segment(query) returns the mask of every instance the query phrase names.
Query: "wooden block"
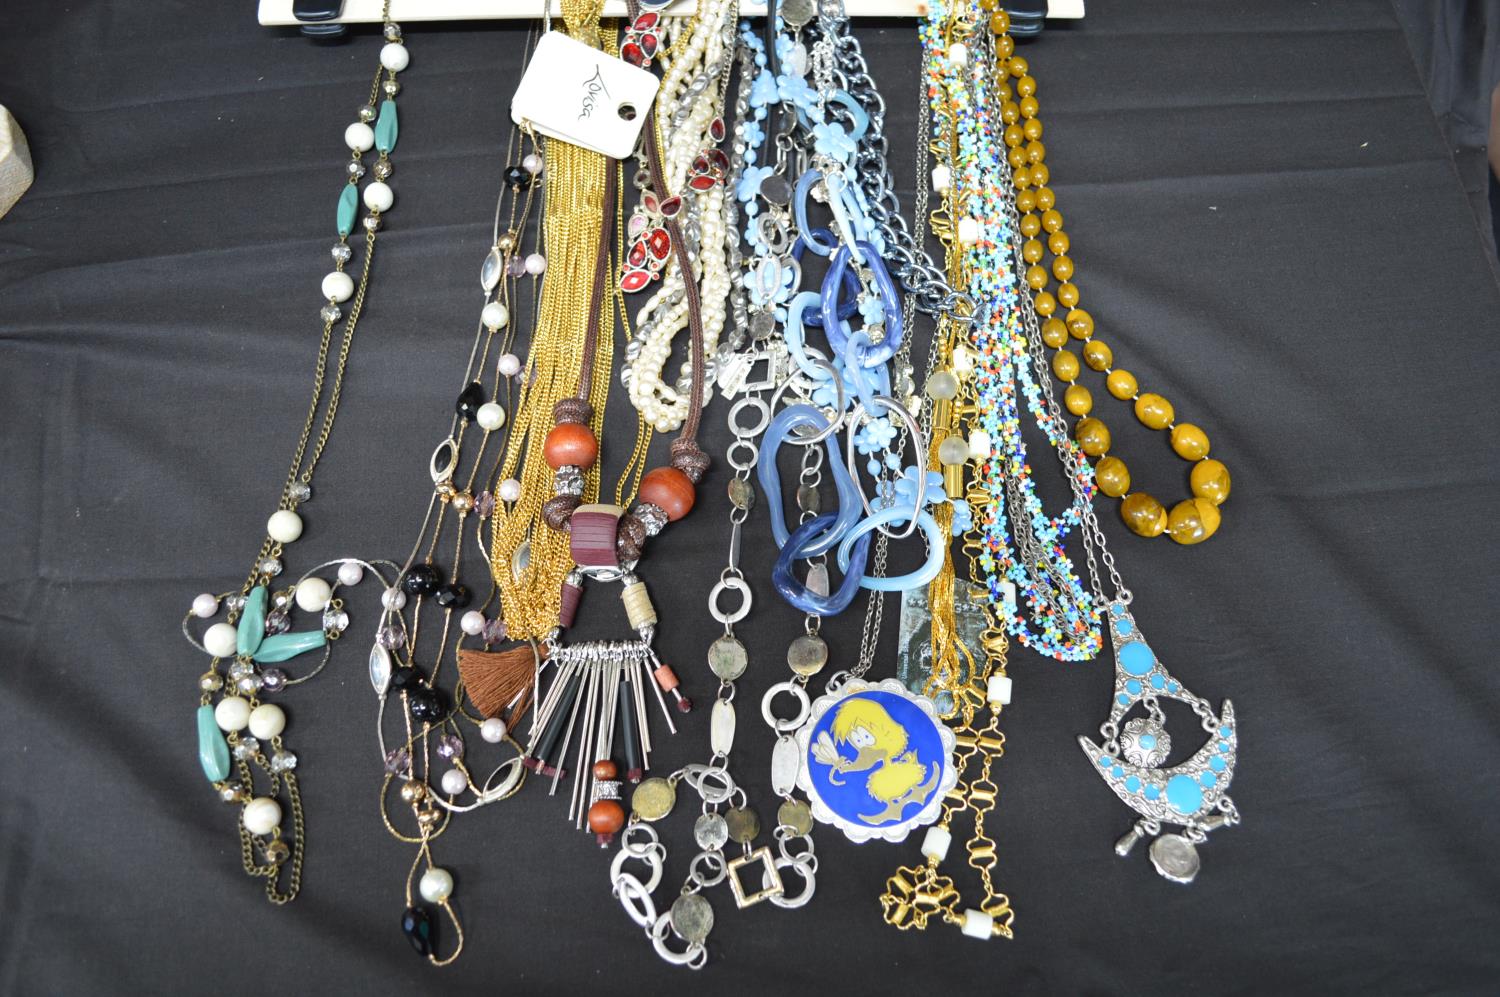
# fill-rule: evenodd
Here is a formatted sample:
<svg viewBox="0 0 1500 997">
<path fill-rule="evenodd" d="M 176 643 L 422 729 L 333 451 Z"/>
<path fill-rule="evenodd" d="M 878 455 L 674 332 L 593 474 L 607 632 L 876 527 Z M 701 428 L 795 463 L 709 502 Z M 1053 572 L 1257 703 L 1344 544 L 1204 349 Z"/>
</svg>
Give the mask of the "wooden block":
<svg viewBox="0 0 1500 997">
<path fill-rule="evenodd" d="M 0 104 L 0 218 L 6 214 L 33 182 L 33 167 L 27 142 L 17 122 L 4 106 Z"/>
</svg>

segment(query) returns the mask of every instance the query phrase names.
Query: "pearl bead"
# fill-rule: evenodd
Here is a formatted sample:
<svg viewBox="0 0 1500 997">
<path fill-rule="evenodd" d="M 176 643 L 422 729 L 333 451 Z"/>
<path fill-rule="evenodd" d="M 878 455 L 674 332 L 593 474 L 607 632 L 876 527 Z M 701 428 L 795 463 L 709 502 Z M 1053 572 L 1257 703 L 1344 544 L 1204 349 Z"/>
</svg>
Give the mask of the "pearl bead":
<svg viewBox="0 0 1500 997">
<path fill-rule="evenodd" d="M 508 730 L 507 725 L 501 720 L 497 718 L 491 718 L 485 720 L 480 726 L 481 737 L 488 743 L 498 743 L 503 740 Z"/>
<path fill-rule="evenodd" d="M 332 271 L 323 278 L 321 287 L 323 296 L 335 302 L 343 302 L 352 297 L 354 290 L 354 282 L 350 276 L 340 271 Z"/>
<path fill-rule="evenodd" d="M 468 784 L 467 778 L 463 771 L 453 768 L 443 773 L 441 780 L 441 788 L 448 796 L 462 794 L 466 789 Z"/>
<path fill-rule="evenodd" d="M 359 563 L 352 561 L 346 561 L 338 568 L 338 579 L 341 584 L 347 586 L 357 585 L 363 578 L 364 569 Z"/>
<path fill-rule="evenodd" d="M 481 428 L 488 431 L 494 431 L 505 425 L 506 417 L 503 407 L 496 403 L 490 402 L 481 406 L 476 412 L 476 420 Z"/>
<path fill-rule="evenodd" d="M 475 611 L 468 611 L 461 616 L 460 625 L 463 632 L 471 636 L 478 635 L 484 628 L 485 618 L 481 612 Z"/>
<path fill-rule="evenodd" d="M 403 608 L 407 602 L 407 598 L 405 594 L 400 588 L 393 587 L 385 590 L 381 598 L 383 607 L 390 610 L 399 610 Z"/>
<path fill-rule="evenodd" d="M 481 320 L 485 327 L 493 331 L 497 331 L 507 325 L 509 320 L 509 312 L 506 306 L 499 302 L 491 302 L 482 309 Z"/>
<path fill-rule="evenodd" d="M 947 54 L 949 62 L 955 67 L 962 68 L 968 64 L 969 53 L 966 45 L 961 42 L 955 42 L 949 46 Z"/>
<path fill-rule="evenodd" d="M 286 717 L 281 707 L 273 704 L 263 704 L 258 706 L 249 714 L 248 723 L 251 734 L 260 739 L 270 739 L 282 733 L 286 724 Z"/>
<path fill-rule="evenodd" d="M 419 892 L 424 899 L 432 903 L 440 903 L 446 900 L 452 893 L 454 884 L 451 874 L 445 870 L 437 867 L 430 867 L 423 874 L 419 882 Z"/>
<path fill-rule="evenodd" d="M 295 541 L 301 536 L 303 529 L 303 522 L 298 514 L 290 510 L 278 510 L 267 520 L 267 533 L 274 540 L 280 543 L 290 543 Z"/>
<path fill-rule="evenodd" d="M 214 709 L 215 723 L 225 732 L 234 732 L 242 730 L 248 725 L 251 711 L 249 701 L 239 696 L 223 697 Z"/>
<path fill-rule="evenodd" d="M 945 193 L 951 189 L 952 179 L 951 168 L 944 164 L 940 164 L 933 168 L 931 174 L 934 191 L 938 193 Z"/>
<path fill-rule="evenodd" d="M 233 657 L 237 651 L 237 632 L 235 626 L 227 623 L 217 623 L 207 629 L 203 641 L 205 649 L 214 657 Z"/>
<path fill-rule="evenodd" d="M 538 276 L 545 272 L 546 268 L 546 259 L 542 254 L 534 253 L 527 256 L 525 260 L 525 266 L 526 272 L 534 276 Z"/>
<path fill-rule="evenodd" d="M 541 156 L 534 153 L 523 158 L 521 166 L 528 172 L 533 175 L 537 175 L 541 173 L 543 168 L 543 161 Z"/>
<path fill-rule="evenodd" d="M 272 832 L 280 825 L 282 813 L 279 803 L 268 796 L 253 799 L 246 803 L 242 811 L 242 820 L 246 830 L 255 835 L 264 835 Z"/>
<path fill-rule="evenodd" d="M 380 60 L 383 67 L 394 72 L 399 72 L 405 70 L 409 64 L 409 53 L 405 46 L 399 42 L 392 42 L 383 46 L 380 55 Z"/>
<path fill-rule="evenodd" d="M 299 582 L 295 591 L 295 598 L 297 606 L 307 612 L 320 612 L 328 606 L 332 598 L 332 590 L 330 584 L 319 577 L 308 577 Z"/>
<path fill-rule="evenodd" d="M 347 126 L 344 137 L 345 143 L 352 151 L 365 152 L 373 148 L 375 140 L 374 132 L 370 125 L 361 122 L 357 122 Z"/>
<path fill-rule="evenodd" d="M 513 503 L 521 498 L 522 490 L 521 484 L 517 479 L 509 478 L 502 481 L 499 486 L 498 493 L 500 498 L 504 501 Z"/>
<path fill-rule="evenodd" d="M 219 602 L 217 597 L 209 593 L 204 593 L 195 597 L 192 604 L 192 614 L 200 618 L 210 618 L 218 612 Z"/>
<path fill-rule="evenodd" d="M 513 354 L 507 353 L 500 357 L 498 363 L 498 368 L 501 374 L 508 377 L 512 377 L 519 373 L 521 369 L 521 362 L 520 358 Z"/>
<path fill-rule="evenodd" d="M 389 185 L 378 180 L 367 184 L 363 192 L 363 199 L 366 207 L 372 211 L 383 212 L 388 211 L 393 203 L 393 192 Z"/>
<path fill-rule="evenodd" d="M 959 220 L 957 228 L 957 237 L 960 244 L 964 246 L 974 246 L 980 239 L 980 229 L 979 222 L 970 216 Z"/>
</svg>

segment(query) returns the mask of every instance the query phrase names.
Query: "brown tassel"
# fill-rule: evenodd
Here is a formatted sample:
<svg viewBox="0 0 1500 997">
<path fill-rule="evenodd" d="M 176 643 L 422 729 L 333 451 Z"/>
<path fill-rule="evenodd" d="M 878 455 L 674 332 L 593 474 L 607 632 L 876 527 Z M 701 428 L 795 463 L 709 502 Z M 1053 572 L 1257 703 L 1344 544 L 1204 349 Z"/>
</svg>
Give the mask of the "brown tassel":
<svg viewBox="0 0 1500 997">
<path fill-rule="evenodd" d="M 476 709 L 486 718 L 499 717 L 512 725 L 524 714 L 531 700 L 537 659 L 530 645 L 522 645 L 505 651 L 495 652 L 462 648 L 457 651 L 457 665 L 467 696 Z M 514 700 L 508 717 L 500 716 Z"/>
</svg>

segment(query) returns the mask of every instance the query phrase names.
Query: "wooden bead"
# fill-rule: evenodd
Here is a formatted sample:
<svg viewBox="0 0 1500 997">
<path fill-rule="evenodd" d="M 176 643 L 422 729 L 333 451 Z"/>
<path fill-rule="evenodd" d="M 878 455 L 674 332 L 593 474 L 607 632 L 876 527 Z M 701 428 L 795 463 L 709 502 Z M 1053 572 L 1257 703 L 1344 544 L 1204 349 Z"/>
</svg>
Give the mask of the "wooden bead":
<svg viewBox="0 0 1500 997">
<path fill-rule="evenodd" d="M 1168 523 L 1168 513 L 1161 503 L 1151 495 L 1143 492 L 1137 492 L 1126 496 L 1121 504 L 1121 515 L 1127 526 L 1138 535 L 1149 538 L 1158 536 L 1166 530 Z"/>
<path fill-rule="evenodd" d="M 1044 321 L 1041 328 L 1042 337 L 1046 345 L 1054 349 L 1060 348 L 1068 341 L 1068 329 L 1061 319 L 1051 317 Z"/>
<path fill-rule="evenodd" d="M 1138 387 L 1137 381 L 1133 374 L 1123 369 L 1116 369 L 1108 375 L 1106 385 L 1111 395 L 1120 400 L 1130 399 L 1137 393 Z"/>
<path fill-rule="evenodd" d="M 1101 492 L 1107 496 L 1116 498 L 1128 494 L 1130 483 L 1130 473 L 1124 461 L 1117 457 L 1109 456 L 1099 461 L 1095 469 L 1095 478 Z"/>
<path fill-rule="evenodd" d="M 1094 331 L 1095 327 L 1091 314 L 1082 309 L 1074 308 L 1066 314 L 1066 322 L 1069 333 L 1076 339 L 1085 340 L 1091 337 Z"/>
<path fill-rule="evenodd" d="M 588 426 L 576 423 L 557 424 L 548 434 L 544 444 L 544 456 L 549 466 L 555 469 L 565 466 L 576 466 L 584 470 L 590 469 L 596 461 L 599 449 L 597 440 Z"/>
<path fill-rule="evenodd" d="M 1200 427 L 1184 423 L 1174 426 L 1171 433 L 1171 444 L 1175 452 L 1184 459 L 1196 461 L 1206 456 L 1210 448 L 1208 437 Z"/>
<path fill-rule="evenodd" d="M 590 830 L 596 835 L 596 839 L 602 847 L 607 847 L 615 835 L 623 828 L 625 820 L 624 809 L 618 800 L 600 799 L 591 805 L 588 812 L 588 822 Z"/>
<path fill-rule="evenodd" d="M 1076 416 L 1085 416 L 1091 411 L 1093 404 L 1091 392 L 1086 386 L 1074 384 L 1068 387 L 1064 394 L 1064 403 L 1069 412 Z"/>
<path fill-rule="evenodd" d="M 1213 459 L 1206 459 L 1197 463 L 1193 468 L 1190 475 L 1190 487 L 1195 496 L 1203 498 L 1218 506 L 1228 498 L 1231 488 L 1231 479 L 1227 467 L 1220 461 Z"/>
<path fill-rule="evenodd" d="M 1055 376 L 1061 381 L 1067 383 L 1076 380 L 1080 371 L 1080 366 L 1078 356 L 1069 350 L 1059 350 L 1053 357 L 1052 366 Z"/>
<path fill-rule="evenodd" d="M 1111 366 L 1113 359 L 1111 348 L 1104 342 L 1097 340 L 1090 340 L 1085 345 L 1083 351 L 1083 357 L 1086 364 L 1095 371 L 1104 371 Z"/>
<path fill-rule="evenodd" d="M 593 763 L 592 772 L 595 779 L 603 781 L 614 780 L 618 775 L 618 768 L 615 762 L 609 759 L 602 759 Z"/>
<path fill-rule="evenodd" d="M 1106 425 L 1098 418 L 1085 418 L 1078 423 L 1075 434 L 1080 447 L 1089 457 L 1101 457 L 1107 452 L 1111 444 L 1111 435 Z"/>
<path fill-rule="evenodd" d="M 671 522 L 681 519 L 692 509 L 695 499 L 695 489 L 691 481 L 683 472 L 671 467 L 658 467 L 647 473 L 642 479 L 639 490 L 640 500 L 660 507 Z"/>
<path fill-rule="evenodd" d="M 1178 544 L 1190 545 L 1202 542 L 1212 536 L 1217 530 L 1221 521 L 1221 513 L 1215 504 L 1204 498 L 1185 499 L 1176 505 L 1169 515 L 1167 533 Z"/>
<path fill-rule="evenodd" d="M 1145 393 L 1136 398 L 1135 413 L 1140 422 L 1149 428 L 1159 430 L 1165 428 L 1173 422 L 1174 410 L 1169 401 L 1159 394 Z"/>
</svg>

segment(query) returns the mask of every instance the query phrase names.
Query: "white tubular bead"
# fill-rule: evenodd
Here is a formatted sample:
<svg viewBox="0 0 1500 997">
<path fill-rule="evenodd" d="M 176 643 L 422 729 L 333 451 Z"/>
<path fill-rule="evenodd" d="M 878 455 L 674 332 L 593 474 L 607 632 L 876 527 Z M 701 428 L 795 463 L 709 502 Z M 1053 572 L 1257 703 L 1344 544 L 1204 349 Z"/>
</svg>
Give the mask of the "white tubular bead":
<svg viewBox="0 0 1500 997">
<path fill-rule="evenodd" d="M 921 852 L 926 858 L 941 862 L 946 858 L 951 842 L 951 834 L 945 829 L 934 826 L 927 829 L 921 848 Z"/>
<path fill-rule="evenodd" d="M 259 739 L 266 740 L 281 734 L 285 728 L 286 718 L 282 709 L 274 704 L 260 704 L 249 714 L 248 723 L 251 734 Z"/>
<path fill-rule="evenodd" d="M 969 53 L 966 45 L 962 42 L 954 42 L 949 47 L 947 51 L 948 60 L 952 66 L 959 68 L 967 66 L 969 57 Z"/>
<path fill-rule="evenodd" d="M 993 937 L 993 917 L 981 911 L 967 908 L 964 912 L 964 919 L 961 930 L 964 935 L 972 938 L 983 939 L 989 939 Z"/>
<path fill-rule="evenodd" d="M 217 623 L 208 628 L 203 639 L 204 647 L 212 656 L 222 658 L 235 656 L 237 649 L 237 631 L 235 626 L 227 623 Z"/>
<path fill-rule="evenodd" d="M 488 431 L 493 431 L 501 428 L 505 424 L 506 416 L 503 407 L 493 401 L 480 406 L 476 414 L 476 420 L 481 428 Z"/>
<path fill-rule="evenodd" d="M 353 151 L 362 152 L 369 151 L 374 145 L 375 138 L 373 129 L 367 124 L 362 122 L 355 122 L 346 128 L 344 139 L 347 146 Z"/>
<path fill-rule="evenodd" d="M 245 827 L 251 834 L 262 835 L 269 834 L 280 825 L 282 812 L 278 801 L 268 797 L 254 798 L 246 803 L 242 811 L 242 819 Z"/>
<path fill-rule="evenodd" d="M 267 520 L 267 533 L 274 540 L 280 543 L 290 543 L 295 541 L 302 535 L 303 525 L 301 518 L 295 512 L 288 510 L 278 510 Z"/>
<path fill-rule="evenodd" d="M 410 57 L 407 48 L 401 42 L 392 42 L 383 46 L 380 55 L 380 60 L 383 67 L 394 72 L 399 72 L 405 70 L 409 64 Z"/>
<path fill-rule="evenodd" d="M 340 271 L 333 271 L 326 275 L 322 282 L 321 288 L 324 297 L 335 302 L 346 302 L 354 293 L 354 282 L 350 276 Z"/>
<path fill-rule="evenodd" d="M 328 582 L 315 576 L 311 576 L 298 583 L 295 590 L 295 600 L 298 607 L 307 612 L 320 612 L 328 606 L 332 598 L 332 589 Z"/>
<path fill-rule="evenodd" d="M 973 460 L 982 460 L 988 458 L 992 452 L 992 442 L 988 433 L 983 430 L 975 430 L 970 433 L 968 440 L 969 457 Z"/>
<path fill-rule="evenodd" d="M 973 218 L 967 217 L 959 220 L 957 228 L 957 236 L 960 244 L 966 246 L 973 246 L 979 241 L 980 229 L 978 221 Z"/>
<path fill-rule="evenodd" d="M 991 675 L 987 684 L 987 699 L 991 706 L 1004 706 L 1010 704 L 1012 692 L 1012 681 L 1010 677 L 1005 675 Z"/>
<path fill-rule="evenodd" d="M 1017 603 L 1017 590 L 1014 582 L 1007 579 L 1002 584 L 1003 603 L 1009 612 L 1013 613 Z"/>
<path fill-rule="evenodd" d="M 366 185 L 363 192 L 363 199 L 366 207 L 372 211 L 383 212 L 388 211 L 392 206 L 394 197 L 392 189 L 388 184 L 377 180 Z"/>
<path fill-rule="evenodd" d="M 935 193 L 945 193 L 951 189 L 952 181 L 951 168 L 944 164 L 940 164 L 931 170 L 932 183 Z"/>
<path fill-rule="evenodd" d="M 499 302 L 491 302 L 482 309 L 481 320 L 485 327 L 492 331 L 497 331 L 507 325 L 509 320 L 509 312 L 506 306 Z"/>
</svg>

